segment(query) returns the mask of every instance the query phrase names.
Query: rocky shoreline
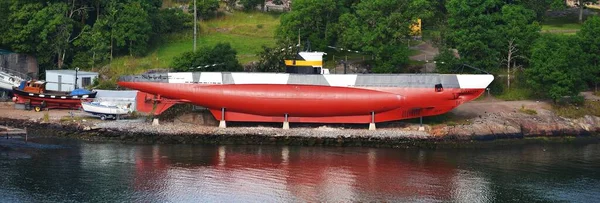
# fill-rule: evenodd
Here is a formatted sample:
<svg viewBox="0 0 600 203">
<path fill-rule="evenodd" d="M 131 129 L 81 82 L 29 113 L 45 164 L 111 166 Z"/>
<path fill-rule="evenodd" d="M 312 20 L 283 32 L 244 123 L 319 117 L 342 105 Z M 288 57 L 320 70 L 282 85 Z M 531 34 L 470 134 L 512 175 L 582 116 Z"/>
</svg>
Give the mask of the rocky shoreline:
<svg viewBox="0 0 600 203">
<path fill-rule="evenodd" d="M 529 141 L 541 138 L 545 141 L 549 138 L 572 141 L 572 138 L 595 142 L 600 141 L 600 118 L 589 116 L 579 119 L 552 119 L 540 120 L 532 118 L 527 119 L 502 116 L 498 115 L 487 118 L 476 118 L 472 124 L 462 125 L 446 125 L 426 126 L 426 131 L 417 131 L 418 125 L 409 125 L 402 128 L 395 127 L 381 128 L 375 131 L 369 131 L 365 129 L 346 129 L 326 127 L 303 127 L 286 130 L 272 127 L 232 127 L 223 129 L 215 127 L 186 124 L 167 123 L 159 126 L 153 126 L 149 123 L 142 120 L 137 120 L 122 122 L 93 122 L 89 123 L 73 122 L 44 122 L 37 120 L 0 117 L 0 125 L 27 129 L 29 135 L 48 137 L 65 137 L 93 141 L 112 141 L 124 143 L 151 144 L 208 144 L 231 145 L 289 145 L 312 146 L 354 146 L 387 147 L 479 147 L 495 143 L 490 141 Z"/>
<path fill-rule="evenodd" d="M 126 143 L 152 144 L 156 143 L 173 144 L 225 144 L 248 145 L 293 145 L 316 146 L 360 146 L 383 147 L 429 147 L 465 145 L 478 147 L 497 141 L 548 140 L 548 138 L 568 139 L 575 138 L 583 138 L 587 140 L 600 140 L 600 117 L 586 116 L 575 119 L 564 118 L 556 115 L 544 103 L 530 101 L 494 102 L 473 102 L 460 106 L 451 112 L 461 121 L 443 120 L 442 124 L 423 125 L 424 130 L 419 130 L 420 124 L 403 122 L 379 123 L 375 131 L 367 131 L 367 125 L 348 126 L 344 125 L 293 125 L 291 129 L 284 130 L 277 124 L 264 124 L 230 125 L 225 129 L 217 128 L 213 116 L 205 112 L 188 112 L 169 122 L 162 122 L 158 127 L 143 118 L 114 121 L 101 121 L 95 118 L 87 117 L 83 114 L 67 110 L 52 110 L 48 112 L 37 112 L 17 110 L 7 103 L 1 106 L 0 125 L 16 128 L 27 128 L 29 136 L 65 137 L 96 141 L 112 141 Z M 522 109 L 529 109 L 532 114 Z"/>
</svg>

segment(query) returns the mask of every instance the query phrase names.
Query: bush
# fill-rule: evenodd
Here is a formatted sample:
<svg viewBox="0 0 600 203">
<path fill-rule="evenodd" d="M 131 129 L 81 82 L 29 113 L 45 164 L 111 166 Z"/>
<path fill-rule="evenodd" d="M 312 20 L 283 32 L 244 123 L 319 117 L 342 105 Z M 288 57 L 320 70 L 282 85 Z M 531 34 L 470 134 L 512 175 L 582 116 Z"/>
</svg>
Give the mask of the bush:
<svg viewBox="0 0 600 203">
<path fill-rule="evenodd" d="M 219 6 L 219 0 L 205 0 L 201 1 L 197 1 L 196 4 L 196 8 L 198 16 L 201 19 L 207 19 L 208 15 L 213 13 L 218 10 Z M 188 12 L 192 14 L 193 17 L 194 9 L 194 1 L 190 1 L 189 6 Z"/>
<path fill-rule="evenodd" d="M 176 8 L 169 8 L 160 10 L 159 15 L 160 21 L 160 25 L 158 25 L 159 33 L 173 33 L 188 29 L 192 27 L 193 15 L 187 14 L 183 12 L 183 10 Z"/>
<path fill-rule="evenodd" d="M 116 81 L 110 80 L 99 80 L 98 84 L 94 86 L 94 89 L 112 90 L 116 90 L 118 86 L 116 83 Z"/>
<path fill-rule="evenodd" d="M 534 109 L 529 109 L 525 108 L 524 104 L 523 106 L 522 104 L 521 109 L 519 109 L 520 112 L 530 115 L 537 115 L 537 111 L 533 110 Z"/>
<path fill-rule="evenodd" d="M 566 96 L 559 99 L 558 99 L 556 103 L 560 105 L 568 105 L 583 106 L 585 103 L 585 99 L 583 96 L 577 95 L 579 96 Z"/>
<path fill-rule="evenodd" d="M 224 71 L 231 72 L 242 71 L 243 69 L 236 56 L 237 52 L 231 47 L 229 43 L 220 43 L 212 47 L 203 47 L 195 52 L 186 52 L 181 55 L 173 59 L 172 67 L 177 71 L 203 71 L 207 72 L 216 71 Z"/>
</svg>

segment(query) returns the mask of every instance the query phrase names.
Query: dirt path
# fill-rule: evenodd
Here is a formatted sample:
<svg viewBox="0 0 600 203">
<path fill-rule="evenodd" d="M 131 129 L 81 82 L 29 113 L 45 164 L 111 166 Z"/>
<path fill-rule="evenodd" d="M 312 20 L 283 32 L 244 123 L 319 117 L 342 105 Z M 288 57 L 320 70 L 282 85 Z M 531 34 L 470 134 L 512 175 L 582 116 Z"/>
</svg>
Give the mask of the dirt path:
<svg viewBox="0 0 600 203">
<path fill-rule="evenodd" d="M 421 68 L 421 72 L 426 73 L 436 72 L 435 71 L 435 64 L 434 59 L 439 53 L 439 49 L 435 47 L 428 41 L 426 41 L 416 46 L 410 47 L 411 50 L 415 50 L 419 51 L 419 53 L 415 55 L 409 57 L 410 60 L 415 61 L 420 61 L 425 62 L 422 69 Z"/>
<path fill-rule="evenodd" d="M 72 115 L 81 117 L 85 115 L 85 113 L 78 110 L 53 109 L 47 111 L 37 112 L 30 110 L 30 111 L 14 109 L 14 102 L 0 102 L 0 117 L 13 118 L 27 119 L 34 120 L 39 120 L 43 119 L 45 112 L 47 112 L 50 120 L 57 121 L 64 117 L 67 117 Z"/>
<path fill-rule="evenodd" d="M 438 55 L 439 53 L 439 49 L 435 47 L 429 42 L 425 42 L 415 46 L 411 47 L 410 49 L 419 51 L 420 53 L 416 55 L 409 57 L 411 60 L 418 61 L 432 61 L 434 57 Z"/>
<path fill-rule="evenodd" d="M 538 112 L 541 111 L 548 111 L 551 109 L 551 105 L 545 102 L 537 101 L 526 100 L 520 101 L 503 101 L 497 100 L 490 98 L 476 101 L 472 101 L 464 104 L 456 108 L 452 112 L 457 115 L 468 117 L 489 116 L 490 114 L 503 113 L 511 112 L 516 113 L 522 108 L 534 110 Z"/>
</svg>

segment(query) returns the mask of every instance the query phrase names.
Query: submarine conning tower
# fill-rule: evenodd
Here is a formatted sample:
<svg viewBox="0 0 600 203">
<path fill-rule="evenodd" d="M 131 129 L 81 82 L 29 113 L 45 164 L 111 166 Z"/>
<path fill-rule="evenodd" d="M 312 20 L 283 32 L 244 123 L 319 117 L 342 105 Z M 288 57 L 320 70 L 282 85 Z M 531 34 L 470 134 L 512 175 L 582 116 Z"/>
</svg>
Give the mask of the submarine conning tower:
<svg viewBox="0 0 600 203">
<path fill-rule="evenodd" d="M 286 68 L 286 73 L 305 74 L 325 74 L 329 72 L 323 69 L 323 55 L 327 54 L 324 52 L 299 52 L 295 58 L 291 60 L 285 60 Z"/>
</svg>

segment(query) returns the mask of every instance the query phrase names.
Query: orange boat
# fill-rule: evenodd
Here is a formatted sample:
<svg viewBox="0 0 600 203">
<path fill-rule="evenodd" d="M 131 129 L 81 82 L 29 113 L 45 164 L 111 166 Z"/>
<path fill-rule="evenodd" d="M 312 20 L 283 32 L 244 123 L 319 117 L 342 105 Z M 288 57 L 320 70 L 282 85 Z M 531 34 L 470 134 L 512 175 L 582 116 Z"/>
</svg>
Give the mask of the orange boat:
<svg viewBox="0 0 600 203">
<path fill-rule="evenodd" d="M 290 122 L 317 123 L 375 123 L 443 114 L 462 104 L 480 96 L 494 79 L 493 75 L 487 74 L 321 74 L 321 64 L 322 52 L 300 53 L 304 59 L 314 59 L 293 64 L 300 64 L 305 67 L 294 67 L 293 71 L 308 68 L 299 72 L 313 72 L 318 74 L 274 73 L 259 73 L 197 72 L 160 73 L 135 76 L 122 76 L 118 82 L 120 86 L 138 90 L 138 111 L 155 109 L 158 114 L 177 102 L 185 102 L 208 108 L 217 120 L 226 121 L 265 122 L 284 122 L 284 126 Z"/>
<path fill-rule="evenodd" d="M 93 91 L 93 92 L 81 89 L 77 89 L 73 91 L 54 91 L 45 89 L 47 82 L 45 81 L 32 80 L 30 81 L 22 81 L 19 87 L 13 87 L 13 92 L 14 96 L 13 101 L 19 104 L 25 104 L 25 109 L 29 110 L 31 107 L 36 111 L 40 111 L 44 108 L 67 108 L 76 109 L 81 106 L 81 102 L 90 100 L 96 96 L 97 92 Z"/>
</svg>

